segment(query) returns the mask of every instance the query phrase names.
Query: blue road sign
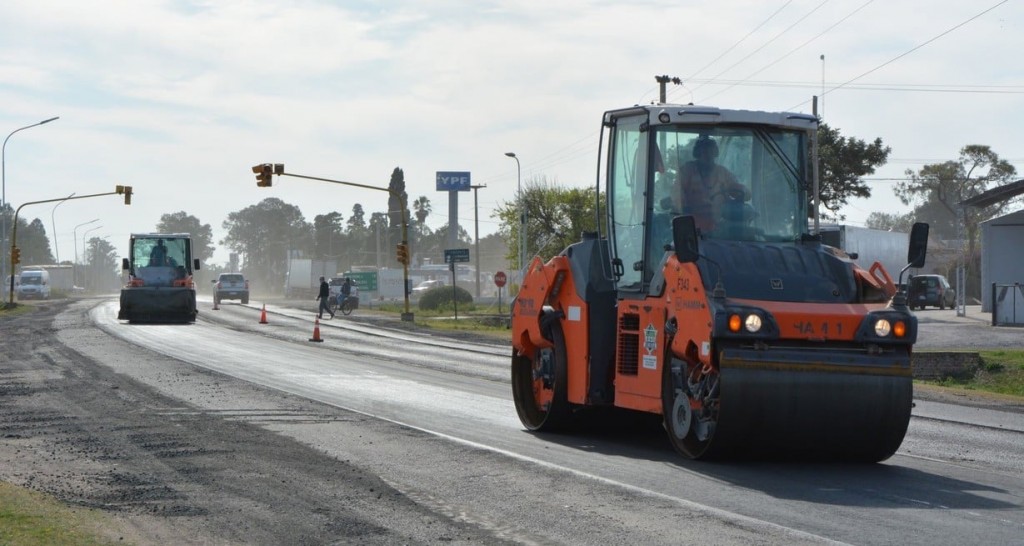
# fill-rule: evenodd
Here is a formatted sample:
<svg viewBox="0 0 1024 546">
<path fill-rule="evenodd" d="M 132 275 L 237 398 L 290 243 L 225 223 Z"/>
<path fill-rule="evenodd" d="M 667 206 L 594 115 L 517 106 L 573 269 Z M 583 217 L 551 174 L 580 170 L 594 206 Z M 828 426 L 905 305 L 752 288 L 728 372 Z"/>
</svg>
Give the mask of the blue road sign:
<svg viewBox="0 0 1024 546">
<path fill-rule="evenodd" d="M 471 172 L 458 172 L 438 171 L 436 174 L 436 191 L 469 191 L 471 188 Z"/>
</svg>

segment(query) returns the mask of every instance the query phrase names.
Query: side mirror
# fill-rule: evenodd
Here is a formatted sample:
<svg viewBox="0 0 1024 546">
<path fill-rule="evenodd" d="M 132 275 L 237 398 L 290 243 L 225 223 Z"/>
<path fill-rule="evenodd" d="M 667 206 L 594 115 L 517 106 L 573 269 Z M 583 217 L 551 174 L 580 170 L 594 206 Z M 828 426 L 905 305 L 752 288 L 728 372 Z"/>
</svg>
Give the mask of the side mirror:
<svg viewBox="0 0 1024 546">
<path fill-rule="evenodd" d="M 919 222 L 914 224 L 911 230 L 907 260 L 910 268 L 920 268 L 925 265 L 929 228 L 929 224 Z"/>
<path fill-rule="evenodd" d="M 200 261 L 197 257 L 195 260 L 194 258 L 194 264 L 193 270 L 199 270 L 200 268 Z"/>
<path fill-rule="evenodd" d="M 122 270 L 126 270 L 130 269 L 130 264 L 128 259 L 123 257 L 122 262 Z"/>
<path fill-rule="evenodd" d="M 699 257 L 699 247 L 697 231 L 693 215 L 686 215 L 684 216 L 677 216 L 672 219 L 673 245 L 677 259 L 683 263 L 693 263 L 697 261 Z"/>
</svg>

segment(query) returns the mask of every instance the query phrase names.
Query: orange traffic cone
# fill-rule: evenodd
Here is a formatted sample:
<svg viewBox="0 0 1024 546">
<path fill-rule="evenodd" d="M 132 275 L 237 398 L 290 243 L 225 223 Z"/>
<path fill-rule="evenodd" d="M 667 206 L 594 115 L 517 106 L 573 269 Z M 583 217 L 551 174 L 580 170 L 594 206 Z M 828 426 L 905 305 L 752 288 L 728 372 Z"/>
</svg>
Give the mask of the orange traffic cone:
<svg viewBox="0 0 1024 546">
<path fill-rule="evenodd" d="M 268 324 L 267 316 L 266 313 L 265 304 L 263 304 L 261 313 L 260 324 Z"/>
<path fill-rule="evenodd" d="M 313 333 L 313 337 L 308 340 L 314 342 L 321 342 L 324 340 L 320 336 L 319 318 L 316 318 Z"/>
</svg>

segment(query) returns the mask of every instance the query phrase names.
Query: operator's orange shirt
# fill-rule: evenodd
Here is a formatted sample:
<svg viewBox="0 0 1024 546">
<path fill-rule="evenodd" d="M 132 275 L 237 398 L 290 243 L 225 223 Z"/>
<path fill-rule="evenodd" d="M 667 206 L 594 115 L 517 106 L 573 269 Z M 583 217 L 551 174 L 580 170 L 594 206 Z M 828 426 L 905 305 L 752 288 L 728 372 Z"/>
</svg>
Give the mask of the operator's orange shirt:
<svg viewBox="0 0 1024 546">
<path fill-rule="evenodd" d="M 715 164 L 703 170 L 697 161 L 691 161 L 684 164 L 678 174 L 673 194 L 673 202 L 676 210 L 682 214 L 694 216 L 696 227 L 705 231 L 714 230 L 715 220 L 720 214 L 721 208 L 730 191 L 742 191 L 745 199 L 749 199 L 749 190 L 738 182 L 737 178 L 725 167 Z"/>
</svg>

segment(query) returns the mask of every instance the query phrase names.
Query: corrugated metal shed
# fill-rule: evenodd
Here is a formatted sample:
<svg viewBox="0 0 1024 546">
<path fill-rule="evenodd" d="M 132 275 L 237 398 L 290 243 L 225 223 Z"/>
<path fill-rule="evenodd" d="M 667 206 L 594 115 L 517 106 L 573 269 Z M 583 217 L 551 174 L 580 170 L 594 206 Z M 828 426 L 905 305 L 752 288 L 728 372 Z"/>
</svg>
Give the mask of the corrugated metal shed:
<svg viewBox="0 0 1024 546">
<path fill-rule="evenodd" d="M 992 283 L 1003 284 L 1024 283 L 1024 210 L 1022 210 L 989 220 L 981 223 L 981 276 L 982 310 L 989 313 L 992 309 L 992 296 L 991 289 Z"/>
</svg>

